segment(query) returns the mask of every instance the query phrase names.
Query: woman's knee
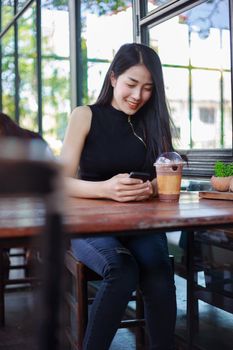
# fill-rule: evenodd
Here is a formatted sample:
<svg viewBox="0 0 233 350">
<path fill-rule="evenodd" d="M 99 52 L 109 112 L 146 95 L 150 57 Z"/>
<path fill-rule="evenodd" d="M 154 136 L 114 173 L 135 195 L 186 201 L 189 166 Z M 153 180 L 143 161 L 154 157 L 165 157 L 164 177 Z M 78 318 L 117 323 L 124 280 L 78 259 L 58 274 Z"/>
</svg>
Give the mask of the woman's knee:
<svg viewBox="0 0 233 350">
<path fill-rule="evenodd" d="M 136 261 L 129 250 L 127 248 L 123 247 L 118 247 L 116 248 L 115 249 L 115 257 L 112 261 L 107 263 L 104 270 L 104 275 L 103 277 L 107 280 L 113 279 L 118 281 L 120 284 L 131 285 L 133 290 L 136 289 L 139 279 L 139 270 Z"/>
<path fill-rule="evenodd" d="M 135 287 L 138 283 L 139 275 L 138 267 L 135 259 L 131 253 L 130 250 L 123 246 L 113 237 L 102 239 L 77 239 L 72 241 L 72 248 L 76 256 L 85 264 L 103 277 L 106 281 L 110 282 L 114 281 L 116 286 L 121 284 L 125 284 L 129 288 L 137 288 Z"/>
</svg>

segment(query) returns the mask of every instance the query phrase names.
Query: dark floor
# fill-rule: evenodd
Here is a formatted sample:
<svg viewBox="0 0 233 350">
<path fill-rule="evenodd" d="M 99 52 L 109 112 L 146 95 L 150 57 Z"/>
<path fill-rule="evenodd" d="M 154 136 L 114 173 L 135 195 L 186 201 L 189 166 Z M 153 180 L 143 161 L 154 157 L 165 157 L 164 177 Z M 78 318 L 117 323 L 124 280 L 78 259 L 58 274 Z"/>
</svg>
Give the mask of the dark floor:
<svg viewBox="0 0 233 350">
<path fill-rule="evenodd" d="M 32 350 L 36 349 L 32 335 L 32 326 L 31 319 L 33 311 L 34 299 L 34 294 L 29 288 L 19 290 L 7 291 L 5 296 L 6 308 L 6 326 L 0 329 L 0 350 Z M 199 301 L 200 323 L 199 332 L 196 337 L 196 343 L 202 348 L 206 350 L 233 350 L 233 315 L 208 305 Z M 177 334 L 185 336 L 186 317 L 185 319 L 186 305 L 186 283 L 184 279 L 176 276 L 178 313 L 176 330 Z M 114 339 L 110 350 L 135 350 L 135 343 L 134 334 L 124 329 L 120 329 L 117 333 Z M 203 277 L 200 275 L 200 279 Z"/>
</svg>

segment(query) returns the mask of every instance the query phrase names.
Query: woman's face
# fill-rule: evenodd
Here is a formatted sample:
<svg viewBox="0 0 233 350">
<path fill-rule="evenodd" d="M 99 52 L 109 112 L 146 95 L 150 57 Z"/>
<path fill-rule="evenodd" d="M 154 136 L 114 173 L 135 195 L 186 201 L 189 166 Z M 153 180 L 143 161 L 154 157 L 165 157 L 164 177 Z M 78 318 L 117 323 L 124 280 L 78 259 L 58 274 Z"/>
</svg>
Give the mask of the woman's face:
<svg viewBox="0 0 233 350">
<path fill-rule="evenodd" d="M 153 84 L 150 72 L 148 70 L 143 64 L 139 64 L 131 67 L 122 74 L 116 79 L 113 72 L 111 78 L 111 82 L 113 89 L 113 93 L 112 106 L 117 109 L 124 112 L 128 115 L 132 115 L 136 113 L 150 98 L 152 93 L 153 88 Z"/>
</svg>

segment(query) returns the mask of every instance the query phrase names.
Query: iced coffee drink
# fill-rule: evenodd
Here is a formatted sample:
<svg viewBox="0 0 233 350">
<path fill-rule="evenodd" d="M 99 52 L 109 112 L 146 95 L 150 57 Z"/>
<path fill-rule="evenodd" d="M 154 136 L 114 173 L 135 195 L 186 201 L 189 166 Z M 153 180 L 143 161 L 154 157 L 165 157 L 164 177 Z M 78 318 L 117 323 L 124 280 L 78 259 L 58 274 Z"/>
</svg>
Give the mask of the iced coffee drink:
<svg viewBox="0 0 233 350">
<path fill-rule="evenodd" d="M 179 200 L 181 183 L 182 175 L 182 171 L 184 163 L 182 159 L 178 153 L 174 152 L 166 152 L 161 155 L 154 164 L 155 168 L 156 166 L 157 179 L 158 193 L 160 201 L 169 202 L 176 202 Z"/>
</svg>

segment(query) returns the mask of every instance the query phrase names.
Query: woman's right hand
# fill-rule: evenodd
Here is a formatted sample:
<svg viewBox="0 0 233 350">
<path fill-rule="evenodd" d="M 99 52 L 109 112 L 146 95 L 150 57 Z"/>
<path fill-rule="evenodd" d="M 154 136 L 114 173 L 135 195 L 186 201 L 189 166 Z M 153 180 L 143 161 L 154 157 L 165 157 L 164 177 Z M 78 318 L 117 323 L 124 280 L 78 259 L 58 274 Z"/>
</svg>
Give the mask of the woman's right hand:
<svg viewBox="0 0 233 350">
<path fill-rule="evenodd" d="M 153 190 L 151 182 L 149 181 L 144 182 L 140 179 L 130 178 L 128 173 L 123 174 L 119 174 L 107 180 L 102 183 L 105 194 L 105 198 L 113 199 L 114 200 L 120 202 L 136 201 L 140 201 L 148 199 L 153 194 Z"/>
</svg>

